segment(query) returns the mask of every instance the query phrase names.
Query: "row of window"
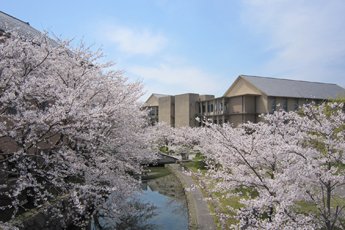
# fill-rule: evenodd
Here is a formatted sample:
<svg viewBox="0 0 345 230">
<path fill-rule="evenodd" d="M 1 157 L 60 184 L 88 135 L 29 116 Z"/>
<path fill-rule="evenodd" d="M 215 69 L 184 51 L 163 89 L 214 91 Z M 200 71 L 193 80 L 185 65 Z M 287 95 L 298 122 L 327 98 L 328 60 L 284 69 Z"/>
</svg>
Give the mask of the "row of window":
<svg viewBox="0 0 345 230">
<path fill-rule="evenodd" d="M 200 105 L 199 108 L 199 112 L 200 114 L 208 112 L 206 113 L 208 113 L 216 111 L 222 112 L 224 109 L 223 103 L 221 102 L 217 102 L 219 103 L 207 103 L 207 111 L 206 108 L 206 103 L 202 103 L 201 107 Z"/>
<path fill-rule="evenodd" d="M 298 111 L 299 106 L 306 103 L 311 102 L 309 99 L 302 99 L 302 101 L 301 101 L 297 98 L 279 98 L 279 101 L 276 97 L 272 97 L 270 98 L 271 106 L 270 111 L 271 113 L 277 110 L 278 109 L 282 109 L 286 111 L 288 111 L 289 110 L 288 105 L 288 100 L 290 100 L 290 103 L 293 104 L 292 110 L 296 111 L 297 109 Z M 313 99 L 315 100 L 311 100 L 315 103 L 318 104 L 322 102 L 322 100 L 317 99 Z M 278 103 L 276 102 L 278 101 Z"/>
</svg>

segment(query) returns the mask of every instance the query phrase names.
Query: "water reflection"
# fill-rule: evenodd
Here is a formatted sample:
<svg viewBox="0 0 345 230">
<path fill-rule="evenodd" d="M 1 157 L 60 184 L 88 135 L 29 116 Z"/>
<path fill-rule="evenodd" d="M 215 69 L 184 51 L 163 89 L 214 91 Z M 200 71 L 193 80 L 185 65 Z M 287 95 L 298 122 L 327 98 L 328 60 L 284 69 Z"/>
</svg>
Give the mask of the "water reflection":
<svg viewBox="0 0 345 230">
<path fill-rule="evenodd" d="M 146 202 L 150 202 L 156 207 L 155 211 L 157 215 L 153 217 L 147 222 L 154 225 L 155 229 L 159 229 L 180 230 L 188 229 L 188 211 L 184 194 L 183 189 L 176 177 L 173 175 L 169 175 L 156 179 L 150 180 L 143 184 L 146 187 L 144 191 L 140 196 L 139 199 L 146 203 Z"/>
<path fill-rule="evenodd" d="M 94 219 L 90 229 L 97 230 L 103 229 L 152 230 L 188 230 L 188 211 L 184 191 L 178 179 L 165 168 L 153 168 L 148 177 L 152 179 L 142 181 L 142 192 L 136 194 L 131 200 L 127 201 L 121 209 L 126 209 L 130 208 L 133 211 L 125 212 L 123 213 L 130 213 L 129 215 L 125 215 L 120 218 L 112 218 L 106 210 L 107 209 L 99 210 L 97 219 Z M 108 215 L 102 215 L 106 213 Z"/>
<path fill-rule="evenodd" d="M 157 229 L 155 226 L 147 221 L 156 215 L 155 210 L 157 209 L 150 203 L 144 202 L 136 197 L 134 197 L 128 200 L 118 201 L 112 205 L 107 202 L 111 202 L 111 196 L 106 203 L 98 210 L 92 221 L 90 225 L 90 230 L 112 230 L 116 229 L 125 230 L 152 230 Z"/>
</svg>

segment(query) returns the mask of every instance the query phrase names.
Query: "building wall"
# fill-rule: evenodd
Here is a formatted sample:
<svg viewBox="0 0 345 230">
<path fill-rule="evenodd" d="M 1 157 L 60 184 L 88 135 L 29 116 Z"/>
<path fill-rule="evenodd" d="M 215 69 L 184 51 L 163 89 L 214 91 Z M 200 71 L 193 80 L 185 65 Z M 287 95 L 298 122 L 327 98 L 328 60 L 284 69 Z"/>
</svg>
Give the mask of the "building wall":
<svg viewBox="0 0 345 230">
<path fill-rule="evenodd" d="M 158 122 L 159 116 L 158 118 L 159 114 L 159 107 L 157 106 L 152 106 L 148 107 L 145 107 L 148 109 L 149 113 L 150 122 L 152 125 Z"/>
<path fill-rule="evenodd" d="M 242 112 L 242 96 L 234 96 L 236 97 L 231 97 L 228 102 L 229 114 L 243 113 Z"/>
<path fill-rule="evenodd" d="M 242 96 L 238 96 L 230 98 L 229 102 L 230 110 L 230 115 L 228 116 L 228 120 L 232 125 L 237 126 L 248 121 L 255 122 L 257 121 L 257 96 L 249 95 L 244 95 Z"/>
<path fill-rule="evenodd" d="M 267 104 L 268 102 L 268 113 L 273 113 L 273 111 L 275 111 L 277 106 L 277 102 L 276 97 L 268 97 Z"/>
<path fill-rule="evenodd" d="M 243 113 L 254 114 L 256 113 L 256 96 L 248 95 L 244 96 L 243 97 L 243 104 L 244 108 L 243 109 Z"/>
<path fill-rule="evenodd" d="M 257 105 L 256 97 L 258 96 L 250 95 L 244 95 L 242 96 L 237 96 L 229 98 L 227 105 L 227 106 L 229 109 L 229 114 L 244 113 L 249 113 L 253 114 L 257 113 L 256 108 L 256 103 Z"/>
<path fill-rule="evenodd" d="M 241 114 L 236 114 L 238 115 L 232 114 L 234 115 L 229 116 L 228 122 L 234 126 L 236 127 L 237 126 L 242 123 L 243 117 L 243 115 Z"/>
<path fill-rule="evenodd" d="M 299 99 L 297 98 L 288 98 L 288 111 L 296 111 L 298 109 L 299 105 Z"/>
<path fill-rule="evenodd" d="M 298 110 L 299 107 L 305 104 L 312 103 L 312 102 L 317 103 L 319 103 L 323 101 L 324 100 L 318 99 L 299 98 L 285 97 L 268 97 L 268 112 L 271 113 L 276 110 L 281 109 L 285 110 L 286 111 L 294 111 Z"/>
<path fill-rule="evenodd" d="M 194 127 L 199 125 L 195 120 L 196 115 L 197 116 L 205 117 L 211 121 L 218 124 L 229 122 L 237 125 L 247 121 L 256 122 L 262 120 L 257 115 L 271 113 L 278 109 L 283 109 L 287 111 L 294 111 L 299 108 L 297 107 L 315 100 L 315 99 L 294 98 L 282 97 L 270 97 L 258 89 L 251 83 L 243 78 L 239 77 L 226 92 L 223 97 L 216 98 L 212 95 L 184 94 L 178 95 L 175 96 L 175 104 L 167 99 L 163 99 L 161 104 L 159 107 L 159 120 L 164 121 L 172 126 L 179 127 L 186 126 L 190 126 Z M 154 104 L 154 99 L 150 98 L 147 102 Z M 316 100 L 316 102 L 320 102 L 322 100 Z"/>
<path fill-rule="evenodd" d="M 256 97 L 256 113 L 259 114 L 268 113 L 268 97 L 265 95 L 261 95 Z"/>
<path fill-rule="evenodd" d="M 233 114 L 228 117 L 228 122 L 234 126 L 235 127 L 239 125 L 250 121 L 251 122 L 255 123 L 258 120 L 257 115 L 253 114 Z"/>
<path fill-rule="evenodd" d="M 228 101 L 229 101 L 229 98 L 225 97 L 219 97 L 221 98 L 216 98 L 209 100 L 205 101 L 201 101 L 197 104 L 199 104 L 199 113 L 198 115 L 202 117 L 206 117 L 209 121 L 211 121 L 216 124 L 221 124 L 225 122 L 227 122 L 227 118 L 226 118 L 229 113 L 230 108 L 228 106 L 230 105 Z"/>
<path fill-rule="evenodd" d="M 200 101 L 204 101 L 214 99 L 215 98 L 214 95 L 200 95 L 199 98 Z"/>
<path fill-rule="evenodd" d="M 167 97 L 163 97 L 159 98 L 159 110 L 158 121 L 160 122 L 164 122 L 167 124 L 168 124 L 173 127 L 175 126 L 175 97 L 173 96 L 165 96 Z"/>
<path fill-rule="evenodd" d="M 148 107 L 157 106 L 159 105 L 159 98 L 153 95 L 151 95 L 147 101 L 146 101 L 144 106 Z"/>
<path fill-rule="evenodd" d="M 180 95 L 176 95 L 175 98 L 175 127 L 183 127 L 188 126 L 193 127 L 198 126 L 198 124 L 195 119 L 195 116 L 198 114 L 199 110 L 198 105 L 199 107 L 199 95 L 197 94 L 182 94 Z"/>
<path fill-rule="evenodd" d="M 243 79 L 242 78 L 238 78 L 236 81 L 230 88 L 226 93 L 224 96 L 226 97 L 230 97 L 242 95 L 262 95 L 262 93 L 249 83 Z"/>
<path fill-rule="evenodd" d="M 248 122 L 256 123 L 257 121 L 257 115 L 255 114 L 243 114 L 242 118 L 242 122 L 240 124 Z"/>
</svg>

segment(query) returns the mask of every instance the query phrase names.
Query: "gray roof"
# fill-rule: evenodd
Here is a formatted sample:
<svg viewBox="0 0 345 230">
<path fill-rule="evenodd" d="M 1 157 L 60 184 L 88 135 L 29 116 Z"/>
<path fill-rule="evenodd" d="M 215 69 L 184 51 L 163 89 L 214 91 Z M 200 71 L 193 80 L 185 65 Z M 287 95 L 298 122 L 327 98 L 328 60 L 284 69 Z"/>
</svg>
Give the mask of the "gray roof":
<svg viewBox="0 0 345 230">
<path fill-rule="evenodd" d="M 42 33 L 34 28 L 30 26 L 30 24 L 5 13 L 1 11 L 0 12 L 0 30 L 11 33 L 15 31 L 19 36 L 23 38 L 30 39 L 30 40 L 37 37 L 41 37 Z"/>
<path fill-rule="evenodd" d="M 46 37 L 52 46 L 56 46 L 58 43 L 54 40 L 42 33 L 38 30 L 34 28 L 27 22 L 25 22 L 19 19 L 1 11 L 0 10 L 0 34 L 2 33 L 1 32 L 12 33 L 16 32 L 18 36 L 22 39 L 31 41 L 35 39 L 40 39 L 38 38 Z"/>
<path fill-rule="evenodd" d="M 249 82 L 260 90 L 268 96 L 283 97 L 305 98 L 324 99 L 336 98 L 340 96 L 345 96 L 345 89 L 335 84 L 328 83 L 312 82 L 297 80 L 281 79 L 265 77 L 251 76 L 245 75 L 241 75 L 241 77 Z"/>
<path fill-rule="evenodd" d="M 155 94 L 151 94 L 154 96 L 158 98 L 169 96 L 171 95 L 159 94 L 153 93 Z"/>
</svg>

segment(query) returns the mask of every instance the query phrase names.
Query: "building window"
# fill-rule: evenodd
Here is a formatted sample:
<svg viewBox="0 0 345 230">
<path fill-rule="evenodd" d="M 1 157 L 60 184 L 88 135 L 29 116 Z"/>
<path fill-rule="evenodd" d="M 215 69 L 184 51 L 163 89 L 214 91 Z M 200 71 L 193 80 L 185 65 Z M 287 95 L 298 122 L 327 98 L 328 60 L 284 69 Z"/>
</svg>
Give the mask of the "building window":
<svg viewBox="0 0 345 230">
<path fill-rule="evenodd" d="M 213 104 L 208 104 L 208 112 L 213 112 Z"/>
<path fill-rule="evenodd" d="M 271 112 L 272 114 L 275 110 L 276 112 L 276 99 L 277 98 L 273 97 L 271 99 Z"/>
<path fill-rule="evenodd" d="M 296 98 L 294 104 L 294 110 L 297 111 L 299 107 L 299 102 L 298 98 Z"/>
<path fill-rule="evenodd" d="M 289 110 L 288 109 L 288 99 L 286 98 L 284 98 L 282 102 L 283 106 L 282 104 L 282 109 L 285 111 Z"/>
</svg>

